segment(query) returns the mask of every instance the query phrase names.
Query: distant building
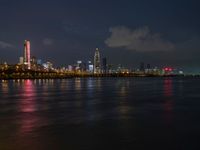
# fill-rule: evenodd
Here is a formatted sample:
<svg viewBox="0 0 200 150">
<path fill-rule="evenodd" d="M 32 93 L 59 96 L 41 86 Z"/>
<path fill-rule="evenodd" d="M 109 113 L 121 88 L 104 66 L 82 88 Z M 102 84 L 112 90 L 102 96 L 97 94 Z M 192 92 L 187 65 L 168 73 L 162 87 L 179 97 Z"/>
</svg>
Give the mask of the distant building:
<svg viewBox="0 0 200 150">
<path fill-rule="evenodd" d="M 37 60 L 35 56 L 31 57 L 31 69 L 33 70 L 37 70 L 38 68 Z"/>
<path fill-rule="evenodd" d="M 83 72 L 86 71 L 86 63 L 80 60 L 78 60 L 76 66 L 76 70 L 79 71 Z"/>
<path fill-rule="evenodd" d="M 107 59 L 104 57 L 102 60 L 102 67 L 103 73 L 107 73 Z"/>
<path fill-rule="evenodd" d="M 100 62 L 100 55 L 99 50 L 97 47 L 95 52 L 94 59 L 94 73 L 96 74 L 101 73 Z"/>
<path fill-rule="evenodd" d="M 77 63 L 78 67 L 82 62 L 81 60 L 78 60 Z"/>
<path fill-rule="evenodd" d="M 32 57 L 31 58 L 31 65 L 36 65 L 37 64 L 37 60 L 35 56 L 34 56 Z"/>
<path fill-rule="evenodd" d="M 25 64 L 24 63 L 24 58 L 23 57 L 19 57 L 19 65 Z"/>
<path fill-rule="evenodd" d="M 28 69 L 31 69 L 31 65 L 30 54 L 30 41 L 26 40 L 25 39 L 24 46 L 24 57 L 23 62 L 24 60 L 24 65 L 26 65 Z"/>
<path fill-rule="evenodd" d="M 85 70 L 86 72 L 86 63 L 84 62 L 82 62 L 80 68 L 80 70 L 84 72 Z"/>
<path fill-rule="evenodd" d="M 142 61 L 140 64 L 140 69 L 138 69 L 142 72 L 146 71 L 145 70 L 144 63 Z"/>
<path fill-rule="evenodd" d="M 92 73 L 93 73 L 94 69 L 94 66 L 91 61 L 87 61 L 86 68 L 87 72 Z"/>
<path fill-rule="evenodd" d="M 47 70 L 52 70 L 53 68 L 53 64 L 51 62 L 47 62 L 43 64 L 43 67 Z"/>
<path fill-rule="evenodd" d="M 81 60 L 78 60 L 76 64 L 76 70 L 79 71 L 81 70 L 81 66 L 82 62 Z"/>
<path fill-rule="evenodd" d="M 92 73 L 94 69 L 94 65 L 90 64 L 92 65 L 89 65 L 89 72 Z"/>
<path fill-rule="evenodd" d="M 145 73 L 151 73 L 151 68 L 150 64 L 147 64 L 147 66 L 145 70 Z"/>
<path fill-rule="evenodd" d="M 68 65 L 68 71 L 73 71 L 73 66 L 72 65 Z"/>
<path fill-rule="evenodd" d="M 40 59 L 38 59 L 37 62 L 38 65 L 42 65 L 42 60 Z"/>
<path fill-rule="evenodd" d="M 112 64 L 107 64 L 107 67 L 108 73 L 114 73 L 115 72 L 114 65 Z"/>
<path fill-rule="evenodd" d="M 147 64 L 147 68 L 148 70 L 151 69 L 151 65 L 149 64 Z"/>
</svg>

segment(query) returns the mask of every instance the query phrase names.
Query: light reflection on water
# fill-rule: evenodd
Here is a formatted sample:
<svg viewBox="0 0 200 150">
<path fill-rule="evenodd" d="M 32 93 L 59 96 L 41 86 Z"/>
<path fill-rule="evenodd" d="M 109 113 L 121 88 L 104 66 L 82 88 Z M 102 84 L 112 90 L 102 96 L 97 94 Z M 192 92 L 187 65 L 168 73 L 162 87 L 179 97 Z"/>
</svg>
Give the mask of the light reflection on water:
<svg viewBox="0 0 200 150">
<path fill-rule="evenodd" d="M 2 80 L 1 87 L 2 92 L 6 94 L 7 92 L 8 94 L 9 89 L 8 85 L 8 81 L 6 80 Z"/>
<path fill-rule="evenodd" d="M 20 98 L 19 109 L 19 111 L 24 112 L 32 112 L 36 111 L 37 107 L 36 109 L 36 103 L 37 103 L 35 98 L 36 96 L 35 86 L 33 81 L 29 80 L 25 80 L 24 82 L 24 86 L 22 88 L 22 94 Z"/>
<path fill-rule="evenodd" d="M 136 140 L 139 143 L 148 143 L 148 141 L 156 140 L 161 143 L 165 140 L 167 144 L 175 136 L 182 137 L 171 129 L 184 124 L 188 129 L 192 126 L 185 122 L 185 118 L 193 122 L 191 118 L 195 118 L 200 114 L 198 109 L 194 109 L 200 104 L 198 100 L 200 96 L 197 91 L 200 80 L 182 80 L 171 78 L 78 78 L 74 79 L 54 80 L 20 80 L 2 81 L 0 84 L 0 121 L 4 123 L 0 125 L 0 150 L 3 143 L 5 149 L 11 149 L 14 147 L 17 149 L 55 149 L 58 145 L 63 145 L 65 149 L 81 149 L 81 145 L 88 147 L 92 146 L 90 141 L 95 142 L 93 149 L 97 149 L 96 145 L 117 145 L 128 145 L 137 148 L 138 144 L 132 145 Z M 191 93 L 197 94 L 190 100 L 189 107 L 186 99 L 183 99 L 183 97 L 191 98 Z M 185 117 L 186 109 L 182 110 L 182 105 L 190 111 Z M 109 137 L 110 143 L 105 139 Z M 179 123 L 174 119 L 179 118 Z M 147 139 L 150 135 L 153 139 Z M 186 92 L 188 87 L 190 92 Z M 195 132 L 199 132 L 198 127 Z M 99 138 L 100 134 L 104 138 Z M 12 145 L 11 140 L 15 141 Z"/>
<path fill-rule="evenodd" d="M 171 123 L 173 115 L 173 104 L 174 106 L 173 97 L 174 93 L 173 92 L 173 80 L 170 78 L 166 78 L 164 81 L 164 93 L 165 101 L 164 105 L 165 117 L 166 122 Z"/>
</svg>

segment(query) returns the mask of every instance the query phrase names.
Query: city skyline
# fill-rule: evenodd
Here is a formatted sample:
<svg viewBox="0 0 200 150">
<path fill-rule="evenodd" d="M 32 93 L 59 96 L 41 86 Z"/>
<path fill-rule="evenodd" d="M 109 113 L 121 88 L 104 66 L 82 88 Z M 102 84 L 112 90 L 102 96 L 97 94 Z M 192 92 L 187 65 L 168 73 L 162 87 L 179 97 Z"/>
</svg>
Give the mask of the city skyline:
<svg viewBox="0 0 200 150">
<path fill-rule="evenodd" d="M 30 40 L 24 40 L 23 54 L 24 55 L 19 57 L 19 59 L 18 63 L 12 64 L 5 62 L 0 64 L 3 68 L 1 69 L 8 69 L 8 64 L 9 66 L 12 71 L 11 67 L 17 69 L 14 71 L 19 71 L 19 70 L 27 72 L 28 71 L 43 71 L 64 72 L 68 73 L 72 72 L 79 73 L 99 74 L 103 74 L 122 73 L 131 73 L 151 75 L 167 75 L 174 74 L 178 75 L 178 74 L 182 75 L 183 71 L 178 68 L 174 68 L 169 66 L 165 66 L 158 68 L 157 66 L 153 66 L 153 68 L 150 64 L 146 64 L 143 62 L 141 62 L 139 67 L 137 68 L 126 68 L 128 67 L 121 65 L 123 64 L 113 65 L 112 63 L 108 64 L 107 62 L 107 58 L 105 57 L 101 58 L 101 56 L 99 48 L 95 48 L 93 60 L 92 62 L 90 57 L 86 60 L 77 60 L 72 63 L 68 64 L 63 64 L 60 66 L 55 66 L 55 64 L 53 64 L 51 60 L 43 60 L 39 58 L 41 57 L 31 55 L 31 44 Z"/>
<path fill-rule="evenodd" d="M 88 60 L 88 58 L 93 58 L 93 49 L 98 47 L 102 50 L 103 57 L 107 57 L 110 62 L 116 65 L 121 64 L 130 68 L 137 68 L 141 62 L 159 67 L 166 66 L 171 66 L 191 72 L 199 72 L 200 61 L 198 57 L 200 53 L 200 33 L 199 26 L 200 20 L 198 16 L 199 11 L 198 6 L 199 2 L 194 0 L 190 1 L 170 1 L 162 2 L 154 0 L 150 2 L 146 0 L 138 1 L 130 1 L 130 0 L 114 2 L 115 1 L 94 1 L 88 0 L 83 2 L 79 0 L 75 2 L 62 0 L 56 1 L 28 1 L 20 0 L 11 4 L 9 1 L 2 1 L 0 8 L 0 16 L 3 20 L 0 26 L 0 60 L 2 64 L 5 61 L 13 64 L 16 63 L 16 59 L 22 55 L 21 49 L 23 49 L 21 42 L 25 39 L 29 39 L 32 44 L 32 55 L 41 57 L 46 60 L 52 60 L 56 66 L 60 66 L 64 64 L 70 64 L 77 60 Z M 24 2 L 30 7 L 23 7 Z"/>
<path fill-rule="evenodd" d="M 87 61 L 83 60 L 76 60 L 76 63 L 67 64 L 60 66 L 55 66 L 51 60 L 42 60 L 37 56 L 33 56 L 31 50 L 31 40 L 24 40 L 24 44 L 23 55 L 19 57 L 19 63 L 12 64 L 5 62 L 0 64 L 1 78 L 2 79 L 37 78 L 55 78 L 76 77 L 83 76 L 88 77 L 92 77 L 103 76 L 101 77 L 110 76 L 119 76 L 128 77 L 138 76 L 142 77 L 147 76 L 155 76 L 159 77 L 164 76 L 177 76 L 192 75 L 187 73 L 185 75 L 184 71 L 177 68 L 169 67 L 171 66 L 166 66 L 159 68 L 160 67 L 151 66 L 151 64 L 146 64 L 142 61 L 139 68 L 128 68 L 120 64 L 116 66 L 111 63 L 108 63 L 106 57 L 101 58 L 102 54 L 100 52 L 99 48 L 95 49 L 94 53 L 93 62 L 89 57 Z M 198 75 L 200 74 L 195 74 Z"/>
</svg>

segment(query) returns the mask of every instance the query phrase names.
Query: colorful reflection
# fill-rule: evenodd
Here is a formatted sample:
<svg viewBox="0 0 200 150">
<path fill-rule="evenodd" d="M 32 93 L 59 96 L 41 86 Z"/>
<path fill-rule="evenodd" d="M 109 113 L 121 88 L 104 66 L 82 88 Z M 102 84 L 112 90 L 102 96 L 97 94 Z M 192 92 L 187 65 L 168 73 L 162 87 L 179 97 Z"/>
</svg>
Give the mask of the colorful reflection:
<svg viewBox="0 0 200 150">
<path fill-rule="evenodd" d="M 22 97 L 20 103 L 20 111 L 23 112 L 32 112 L 36 111 L 36 106 L 35 95 L 36 97 L 35 93 L 35 89 L 33 81 L 29 80 L 25 80 L 23 86 Z"/>
<path fill-rule="evenodd" d="M 9 85 L 8 80 L 2 80 L 1 87 L 2 93 L 4 94 L 8 94 L 9 90 L 8 83 Z"/>
<path fill-rule="evenodd" d="M 37 107 L 37 101 L 38 95 L 37 94 L 35 82 L 32 80 L 24 80 L 20 86 L 21 86 L 21 90 L 20 93 L 21 96 L 18 103 L 19 109 L 18 121 L 19 127 L 16 137 L 17 140 L 15 141 L 17 145 L 17 143 L 21 143 L 22 144 L 18 145 L 18 148 L 22 148 L 21 147 L 29 149 L 29 145 L 30 145 L 34 146 L 31 148 L 36 149 L 42 144 L 38 145 L 38 139 L 37 141 L 38 135 L 37 131 L 36 133 L 35 131 L 43 126 L 47 125 L 47 121 L 46 120 L 42 115 L 41 113 L 38 113 L 39 111 Z M 23 138 L 23 143 L 19 140 L 22 140 Z M 37 138 L 32 138 L 35 137 Z"/>
<path fill-rule="evenodd" d="M 38 119 L 36 115 L 34 115 L 34 113 L 36 110 L 36 101 L 35 97 L 36 97 L 35 93 L 35 89 L 33 81 L 29 80 L 24 80 L 23 84 L 22 85 L 22 94 L 21 99 L 19 103 L 19 110 L 21 114 L 20 117 L 21 118 L 20 122 L 21 126 L 20 129 L 20 133 L 23 134 L 27 132 L 31 132 L 34 128 L 38 121 Z"/>
</svg>

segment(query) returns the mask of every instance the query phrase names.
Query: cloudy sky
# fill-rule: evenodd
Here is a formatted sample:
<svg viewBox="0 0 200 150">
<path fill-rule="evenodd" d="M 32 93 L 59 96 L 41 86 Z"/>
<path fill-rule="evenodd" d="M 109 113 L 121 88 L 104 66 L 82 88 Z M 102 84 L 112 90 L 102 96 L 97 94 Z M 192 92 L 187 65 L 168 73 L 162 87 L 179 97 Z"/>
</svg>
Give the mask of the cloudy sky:
<svg viewBox="0 0 200 150">
<path fill-rule="evenodd" d="M 26 38 L 31 41 L 31 49 L 32 55 L 42 59 L 51 61 L 56 65 L 63 65 L 72 64 L 77 60 L 86 60 L 93 59 L 93 55 L 96 47 L 99 47 L 102 57 L 107 57 L 109 63 L 117 65 L 121 64 L 125 66 L 137 68 L 141 62 L 149 63 L 153 66 L 170 66 L 195 71 L 200 71 L 200 4 L 199 0 L 120 0 L 0 0 L 0 63 L 6 61 L 10 63 L 17 63 L 18 59 L 23 53 L 23 42 Z"/>
</svg>

